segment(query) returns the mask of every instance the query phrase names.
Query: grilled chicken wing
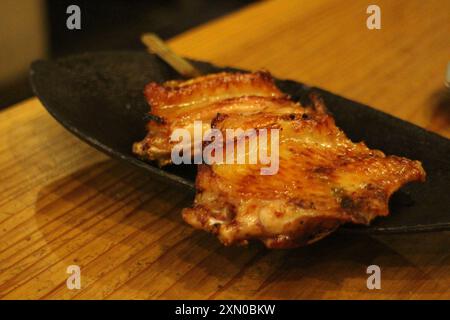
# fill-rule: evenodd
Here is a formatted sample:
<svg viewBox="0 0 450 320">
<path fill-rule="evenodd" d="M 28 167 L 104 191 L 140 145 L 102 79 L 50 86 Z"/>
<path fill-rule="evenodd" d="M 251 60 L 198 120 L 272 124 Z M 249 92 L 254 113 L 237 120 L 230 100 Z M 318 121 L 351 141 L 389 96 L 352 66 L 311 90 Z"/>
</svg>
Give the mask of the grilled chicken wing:
<svg viewBox="0 0 450 320">
<path fill-rule="evenodd" d="M 315 109 L 298 107 L 294 110 L 273 105 L 264 111 L 243 116 L 238 113 L 226 115 L 220 114 L 213 121 L 213 127 L 220 129 L 225 134 L 225 129 L 244 128 L 279 128 L 279 169 L 276 175 L 260 175 L 261 163 L 251 164 L 200 164 L 196 184 L 197 192 L 193 207 L 182 210 L 184 220 L 194 227 L 215 233 L 224 244 L 245 244 L 250 239 L 260 239 L 268 248 L 287 248 L 309 244 L 322 238 L 344 223 L 369 224 L 373 218 L 388 215 L 388 202 L 392 193 L 408 182 L 425 180 L 425 173 L 420 162 L 396 156 L 385 156 L 381 151 L 369 149 L 364 143 L 352 143 L 336 125 L 333 118 L 327 114 L 320 100 L 315 99 Z M 254 152 L 248 148 L 246 153 Z"/>
<path fill-rule="evenodd" d="M 219 73 L 184 81 L 170 81 L 163 84 L 150 83 L 145 89 L 145 95 L 151 107 L 152 120 L 148 124 L 148 134 L 144 140 L 133 145 L 133 151 L 143 158 L 158 161 L 159 165 L 168 165 L 175 142 L 170 141 L 171 134 L 178 128 L 188 129 L 192 133 L 194 120 L 202 120 L 204 133 L 209 129 L 218 129 L 225 138 L 224 145 L 232 147 L 236 152 L 235 142 L 242 141 L 247 147 L 244 159 L 257 158 L 256 164 L 225 164 L 219 161 L 200 165 L 196 181 L 197 192 L 193 207 L 183 209 L 183 218 L 190 225 L 216 234 L 224 244 L 244 244 L 251 239 L 260 239 L 268 248 L 284 248 L 305 245 L 323 238 L 344 223 L 369 224 L 375 217 L 388 215 L 388 202 L 392 193 L 408 182 L 425 180 L 425 173 L 420 162 L 396 156 L 386 156 L 381 151 L 369 149 L 364 143 L 352 143 L 336 125 L 319 98 L 313 99 L 313 106 L 306 108 L 291 100 L 277 89 L 269 73 L 262 72 L 250 73 Z M 260 159 L 261 145 L 251 148 L 247 129 L 267 129 L 268 154 L 278 151 L 277 173 L 272 175 L 261 175 L 262 169 L 268 165 Z M 239 136 L 227 137 L 227 129 L 243 129 Z M 277 151 L 271 143 L 276 140 L 272 129 L 278 129 Z M 262 139 L 260 131 L 256 131 L 257 140 Z M 226 158 L 226 147 L 222 159 Z"/>
<path fill-rule="evenodd" d="M 133 144 L 133 152 L 146 159 L 158 161 L 160 166 L 170 163 L 171 151 L 174 143 L 169 140 L 174 129 L 181 128 L 193 130 L 194 120 L 201 120 L 205 126 L 204 130 L 208 129 L 212 120 L 218 112 L 229 114 L 235 112 L 243 113 L 258 110 L 265 101 L 256 99 L 260 97 L 280 98 L 284 96 L 274 84 L 273 78 L 266 72 L 257 72 L 253 73 L 221 73 L 208 75 L 185 81 L 170 81 L 163 84 L 151 83 L 147 85 L 144 92 L 151 109 L 152 120 L 147 124 L 148 134 L 141 142 Z M 243 97 L 253 97 L 248 100 Z M 242 96 L 242 100 L 235 100 Z"/>
</svg>

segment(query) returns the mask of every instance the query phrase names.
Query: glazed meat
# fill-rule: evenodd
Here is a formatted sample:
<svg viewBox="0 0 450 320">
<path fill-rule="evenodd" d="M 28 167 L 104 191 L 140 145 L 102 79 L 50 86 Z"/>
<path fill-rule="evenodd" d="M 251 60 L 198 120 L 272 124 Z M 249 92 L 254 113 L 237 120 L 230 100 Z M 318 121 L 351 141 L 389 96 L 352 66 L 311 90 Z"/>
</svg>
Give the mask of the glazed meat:
<svg viewBox="0 0 450 320">
<path fill-rule="evenodd" d="M 254 73 L 221 73 L 208 75 L 185 81 L 169 81 L 161 85 L 153 82 L 147 85 L 144 92 L 151 109 L 150 114 L 151 119 L 147 126 L 148 133 L 144 140 L 133 145 L 133 152 L 143 158 L 150 160 L 156 160 L 160 166 L 171 163 L 171 151 L 174 144 L 170 139 L 172 132 L 179 127 L 192 131 L 194 120 L 201 120 L 204 126 L 203 130 L 207 130 L 210 126 L 211 120 L 219 113 L 225 113 L 230 114 L 235 112 L 244 113 L 260 110 L 266 102 L 258 97 L 279 98 L 284 96 L 275 85 L 270 74 L 266 72 L 256 72 Z"/>
<path fill-rule="evenodd" d="M 268 248 L 287 248 L 305 245 L 323 238 L 344 223 L 369 224 L 375 217 L 388 215 L 388 204 L 390 196 L 403 185 L 412 181 L 424 181 L 425 173 L 420 162 L 396 156 L 386 156 L 381 151 L 369 149 L 364 143 L 352 143 L 337 126 L 320 99 L 312 97 L 312 106 L 304 107 L 279 91 L 270 75 L 265 72 L 250 73 L 222 73 L 209 75 L 186 81 L 170 81 L 162 84 L 150 83 L 145 87 L 145 95 L 151 107 L 148 133 L 144 140 L 133 145 L 133 151 L 142 158 L 157 161 L 160 166 L 171 163 L 171 153 L 177 141 L 171 141 L 171 135 L 177 129 L 186 129 L 193 135 L 195 121 L 202 120 L 201 134 L 215 130 L 221 134 L 207 141 L 199 141 L 202 147 L 222 145 L 222 149 L 211 148 L 209 154 L 202 151 L 204 164 L 200 164 L 196 181 L 197 192 L 193 206 L 183 210 L 183 219 L 193 227 L 214 233 L 225 245 L 245 244 L 252 239 L 261 240 Z M 198 153 L 197 145 L 193 143 L 188 149 L 193 157 Z M 244 150 L 244 156 L 239 158 L 239 150 Z M 232 136 L 226 135 L 229 130 L 235 130 Z"/>
<path fill-rule="evenodd" d="M 183 219 L 193 227 L 215 233 L 224 245 L 245 244 L 251 239 L 260 239 L 268 248 L 287 248 L 305 245 L 316 241 L 329 234 L 344 223 L 369 224 L 375 217 L 388 215 L 388 202 L 392 193 L 408 182 L 425 180 L 425 173 L 420 162 L 396 156 L 387 156 L 381 151 L 369 149 L 364 143 L 352 143 L 336 125 L 334 119 L 327 113 L 320 99 L 313 98 L 314 108 L 304 108 L 300 106 L 282 107 L 288 104 L 285 99 L 272 100 L 273 104 L 262 111 L 248 114 L 244 117 L 239 112 L 217 115 L 211 125 L 220 130 L 225 137 L 225 129 L 241 128 L 246 129 L 279 129 L 279 160 L 277 173 L 272 175 L 262 175 L 260 169 L 267 165 L 260 162 L 253 164 L 200 164 L 196 182 L 197 193 L 193 207 L 183 210 Z M 256 150 L 247 147 L 246 157 Z M 235 136 L 235 140 L 248 138 Z"/>
</svg>

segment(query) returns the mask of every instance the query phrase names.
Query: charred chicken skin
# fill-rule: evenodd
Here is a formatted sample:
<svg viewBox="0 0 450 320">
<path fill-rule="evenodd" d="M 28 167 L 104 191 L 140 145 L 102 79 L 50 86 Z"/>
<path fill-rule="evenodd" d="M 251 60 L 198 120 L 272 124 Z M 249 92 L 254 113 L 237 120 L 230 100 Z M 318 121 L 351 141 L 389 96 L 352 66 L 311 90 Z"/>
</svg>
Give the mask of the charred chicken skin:
<svg viewBox="0 0 450 320">
<path fill-rule="evenodd" d="M 249 239 L 259 239 L 269 248 L 287 248 L 305 245 L 319 240 L 333 231 L 343 223 L 369 224 L 375 217 L 388 215 L 388 202 L 392 193 L 410 181 L 424 181 L 425 173 L 420 162 L 396 156 L 385 156 L 381 151 L 369 149 L 364 143 L 353 143 L 336 126 L 333 118 L 325 112 L 320 100 L 316 100 L 316 108 L 312 110 L 300 108 L 298 112 L 281 114 L 271 110 L 242 117 L 238 114 L 226 116 L 220 115 L 213 122 L 213 126 L 223 130 L 231 128 L 280 128 L 279 151 L 279 172 L 274 175 L 260 175 L 260 164 L 210 165 L 200 165 L 196 183 L 197 193 L 193 207 L 183 210 L 183 219 L 193 226 L 216 234 L 225 245 L 236 244 L 246 244 Z"/>
<path fill-rule="evenodd" d="M 257 72 L 253 73 L 221 73 L 204 76 L 185 81 L 169 81 L 161 85 L 153 82 L 146 86 L 144 93 L 151 108 L 150 114 L 152 119 L 147 126 L 148 133 L 144 140 L 133 145 L 133 152 L 145 159 L 157 161 L 160 166 L 171 163 L 171 151 L 174 143 L 169 140 L 174 129 L 182 128 L 193 130 L 193 124 L 195 120 L 201 120 L 205 126 L 204 130 L 208 129 L 212 120 L 218 113 L 249 112 L 260 110 L 260 102 L 266 103 L 262 100 L 254 100 L 236 104 L 235 98 L 261 97 L 274 98 L 284 96 L 276 86 L 270 74 L 266 72 Z"/>
<path fill-rule="evenodd" d="M 389 214 L 388 204 L 390 196 L 404 184 L 414 181 L 424 181 L 425 173 L 420 162 L 396 156 L 386 156 L 382 151 L 369 149 L 363 142 L 354 143 L 339 129 L 319 98 L 312 96 L 313 106 L 304 107 L 285 96 L 275 87 L 271 78 L 267 73 L 232 74 L 222 73 L 198 78 L 184 82 L 169 82 L 162 85 L 150 84 L 146 87 L 146 95 L 152 107 L 152 114 L 160 118 L 160 122 L 151 121 L 148 126 L 149 132 L 144 140 L 134 145 L 134 151 L 142 157 L 158 161 L 161 165 L 169 163 L 171 150 L 170 133 L 176 127 L 190 128 L 194 120 L 203 120 L 206 129 L 211 128 L 220 130 L 226 138 L 226 129 L 267 129 L 269 142 L 273 139 L 270 129 L 278 129 L 278 172 L 272 175 L 261 175 L 261 168 L 264 164 L 259 161 L 253 164 L 232 164 L 216 163 L 199 165 L 196 181 L 197 192 L 193 206 L 182 211 L 183 219 L 195 228 L 202 229 L 217 235 L 224 245 L 244 244 L 253 239 L 261 240 L 268 248 L 289 248 L 306 245 L 321 239 L 345 223 L 368 224 L 378 216 L 385 216 Z M 248 137 L 243 135 L 224 142 L 228 145 Z M 246 157 L 259 150 L 246 148 Z"/>
</svg>

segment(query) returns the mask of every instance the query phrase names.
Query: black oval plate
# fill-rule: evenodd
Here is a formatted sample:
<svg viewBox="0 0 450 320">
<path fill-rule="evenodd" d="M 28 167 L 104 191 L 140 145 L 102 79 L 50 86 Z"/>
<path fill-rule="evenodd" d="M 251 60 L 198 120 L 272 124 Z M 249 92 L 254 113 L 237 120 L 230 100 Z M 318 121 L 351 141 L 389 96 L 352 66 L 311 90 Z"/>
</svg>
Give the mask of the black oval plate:
<svg viewBox="0 0 450 320">
<path fill-rule="evenodd" d="M 195 166 L 170 166 L 160 169 L 154 164 L 142 161 L 134 156 L 131 151 L 132 142 L 141 140 L 145 135 L 145 115 L 149 108 L 142 94 L 145 84 L 151 81 L 162 81 L 179 78 L 179 75 L 157 57 L 144 52 L 104 52 L 79 55 L 55 61 L 37 61 L 32 64 L 30 73 L 31 83 L 35 93 L 52 116 L 71 132 L 87 143 L 108 154 L 193 189 L 196 172 Z M 312 88 L 297 82 L 286 80 L 277 80 L 277 85 L 295 99 L 304 100 L 312 90 L 320 93 L 329 109 L 333 114 L 339 127 L 354 141 L 365 141 L 369 147 L 379 149 L 388 154 L 393 154 L 422 161 L 427 174 L 427 181 L 423 184 L 416 183 L 405 186 L 393 196 L 390 202 L 391 214 L 388 218 L 377 219 L 370 227 L 346 227 L 346 231 L 386 233 L 439 230 L 450 229 L 450 140 L 444 138 L 421 128 L 369 107 L 317 88 Z M 234 69 L 216 67 L 206 63 L 194 61 L 195 65 L 205 73 Z"/>
</svg>

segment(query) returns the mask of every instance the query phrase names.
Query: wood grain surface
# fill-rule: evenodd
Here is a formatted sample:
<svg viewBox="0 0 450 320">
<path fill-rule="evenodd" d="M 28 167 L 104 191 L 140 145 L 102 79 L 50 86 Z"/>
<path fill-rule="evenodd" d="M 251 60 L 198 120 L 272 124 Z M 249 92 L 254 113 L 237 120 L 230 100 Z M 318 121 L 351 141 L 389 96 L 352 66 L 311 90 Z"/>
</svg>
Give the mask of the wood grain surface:
<svg viewBox="0 0 450 320">
<path fill-rule="evenodd" d="M 76 139 L 47 114 L 37 99 L 33 98 L 0 113 L 0 299 L 72 299 L 244 298 L 292 299 L 351 298 L 450 299 L 450 232 L 444 232 L 368 237 L 337 233 L 313 245 L 293 250 L 268 251 L 257 243 L 246 247 L 224 247 L 212 236 L 188 227 L 180 217 L 180 210 L 192 202 L 193 193 L 109 158 Z M 279 1 L 261 2 L 183 34 L 170 41 L 172 49 L 185 56 L 254 70 L 264 68 L 281 78 L 290 78 L 321 87 L 370 105 L 450 138 L 450 98 L 443 85 L 446 65 L 450 59 L 450 0 L 360 1 L 316 0 L 312 1 Z M 374 2 L 382 9 L 382 30 L 366 29 L 366 7 Z M 373 263 L 381 267 L 381 290 L 368 290 L 366 268 Z M 81 290 L 69 290 L 66 285 L 68 265 L 78 265 L 81 269 Z"/>
</svg>

